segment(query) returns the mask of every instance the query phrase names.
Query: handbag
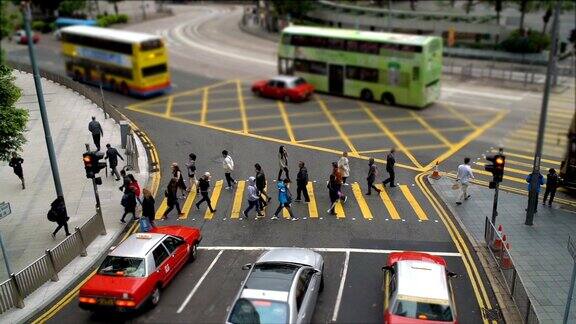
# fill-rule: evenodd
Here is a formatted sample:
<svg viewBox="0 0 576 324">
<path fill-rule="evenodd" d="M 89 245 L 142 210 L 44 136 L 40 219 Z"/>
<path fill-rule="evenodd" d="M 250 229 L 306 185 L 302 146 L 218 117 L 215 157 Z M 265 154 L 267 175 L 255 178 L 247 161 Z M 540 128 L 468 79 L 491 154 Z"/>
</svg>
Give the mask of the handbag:
<svg viewBox="0 0 576 324">
<path fill-rule="evenodd" d="M 139 219 L 140 231 L 141 232 L 148 232 L 150 231 L 152 227 L 150 222 L 148 218 L 146 217 L 142 217 Z"/>
</svg>

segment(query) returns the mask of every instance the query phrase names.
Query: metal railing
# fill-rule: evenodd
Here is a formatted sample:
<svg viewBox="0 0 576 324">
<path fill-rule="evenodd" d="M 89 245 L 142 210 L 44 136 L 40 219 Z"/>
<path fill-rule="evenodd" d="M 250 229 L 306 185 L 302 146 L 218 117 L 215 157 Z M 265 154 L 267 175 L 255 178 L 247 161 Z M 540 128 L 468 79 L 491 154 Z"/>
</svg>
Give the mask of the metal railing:
<svg viewBox="0 0 576 324">
<path fill-rule="evenodd" d="M 106 230 L 102 216 L 97 213 L 84 222 L 81 226 L 75 228 L 75 232 L 66 238 L 52 249 L 46 250 L 45 254 L 20 271 L 16 273 L 11 274 L 9 279 L 0 284 L 0 315 L 13 307 L 24 308 L 24 298 L 28 296 L 48 281 L 59 281 L 58 273 L 78 256 L 87 256 L 86 247 L 100 235 L 106 235 Z"/>
<path fill-rule="evenodd" d="M 526 289 L 516 269 L 515 265 L 508 249 L 502 242 L 502 237 L 492 223 L 490 219 L 486 216 L 485 221 L 484 239 L 488 250 L 493 257 L 504 279 L 508 292 L 515 303 L 523 319 L 525 324 L 538 324 L 539 320 Z M 495 243 L 499 239 L 499 244 Z"/>
</svg>

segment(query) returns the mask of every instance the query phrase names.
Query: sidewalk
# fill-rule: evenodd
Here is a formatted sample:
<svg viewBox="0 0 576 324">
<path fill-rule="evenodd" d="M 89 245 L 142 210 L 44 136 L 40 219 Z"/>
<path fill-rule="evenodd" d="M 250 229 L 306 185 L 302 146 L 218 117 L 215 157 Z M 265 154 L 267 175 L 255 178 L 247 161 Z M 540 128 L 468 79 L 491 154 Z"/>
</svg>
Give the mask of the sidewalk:
<svg viewBox="0 0 576 324">
<path fill-rule="evenodd" d="M 57 224 L 48 221 L 46 214 L 51 203 L 56 197 L 38 105 L 34 83 L 32 75 L 14 70 L 16 84 L 24 91 L 16 106 L 28 109 L 30 115 L 26 136 L 28 140 L 21 155 L 24 160 L 23 166 L 27 189 L 21 190 L 20 182 L 5 161 L 0 164 L 0 178 L 2 182 L 0 189 L 0 201 L 6 201 L 11 204 L 12 214 L 0 221 L 0 232 L 7 250 L 10 266 L 13 273 L 18 272 L 64 239 L 64 230 L 58 233 L 55 240 L 51 235 Z M 59 170 L 68 213 L 70 220 L 68 224 L 71 232 L 95 214 L 95 202 L 91 180 L 86 178 L 82 157 L 87 142 L 94 149 L 92 138 L 87 128 L 91 116 L 95 116 L 103 127 L 104 135 L 101 142 L 104 149 L 106 142 L 117 148 L 125 158 L 124 150 L 120 149 L 120 127 L 111 119 L 104 119 L 104 113 L 91 101 L 67 88 L 43 78 L 42 82 L 53 141 L 58 161 Z M 78 257 L 59 273 L 59 281 L 46 283 L 33 294 L 24 299 L 25 307 L 21 309 L 13 308 L 0 316 L 0 322 L 15 323 L 22 321 L 48 304 L 80 275 L 104 252 L 126 226 L 118 221 L 123 211 L 120 202 L 122 193 L 118 188 L 122 183 L 110 175 L 106 179 L 104 170 L 101 170 L 103 185 L 99 186 L 100 197 L 107 234 L 99 237 L 88 247 L 88 257 Z M 141 143 L 137 139 L 141 173 L 134 175 L 144 188 L 148 178 L 146 153 Z M 0 281 L 6 280 L 8 275 L 2 258 L 0 258 Z M 120 168 L 125 164 L 120 160 Z"/>
<path fill-rule="evenodd" d="M 510 244 L 512 259 L 521 279 L 525 286 L 541 323 L 561 323 L 569 287 L 573 261 L 567 249 L 567 242 L 569 234 L 576 239 L 576 214 L 557 209 L 542 206 L 540 200 L 533 227 L 524 225 L 527 196 L 500 191 L 499 198 L 498 217 L 495 225 L 501 224 Z M 475 185 L 470 186 L 469 193 L 472 198 L 459 207 L 455 203 L 460 192 L 451 189 L 454 180 L 444 177 L 438 181 L 430 179 L 432 186 L 453 213 L 465 227 L 478 249 L 485 249 L 480 246 L 484 241 L 484 224 L 486 215 L 491 217 L 494 191 L 490 189 Z M 568 323 L 576 323 L 576 298 L 572 303 L 571 312 Z"/>
</svg>

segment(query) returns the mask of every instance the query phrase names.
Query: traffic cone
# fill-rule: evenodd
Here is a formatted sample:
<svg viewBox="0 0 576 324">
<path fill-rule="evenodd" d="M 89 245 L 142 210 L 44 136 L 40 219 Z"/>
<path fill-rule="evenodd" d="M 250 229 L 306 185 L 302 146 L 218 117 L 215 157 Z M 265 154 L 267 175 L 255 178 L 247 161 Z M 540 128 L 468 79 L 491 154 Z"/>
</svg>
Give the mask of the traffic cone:
<svg viewBox="0 0 576 324">
<path fill-rule="evenodd" d="M 502 252 L 504 252 L 502 256 L 501 263 L 501 269 L 510 269 L 513 267 L 511 259 L 509 254 L 510 248 L 510 244 L 508 243 L 506 243 L 506 249 Z"/>
<path fill-rule="evenodd" d="M 431 178 L 437 180 L 441 178 L 441 176 L 439 172 L 439 163 L 437 160 L 433 171 Z"/>
<path fill-rule="evenodd" d="M 503 231 L 502 226 L 500 223 L 499 226 L 497 230 L 497 234 L 493 242 L 491 247 L 493 251 L 499 251 L 502 249 L 503 245 L 503 239 L 505 242 L 505 235 L 503 235 Z"/>
</svg>

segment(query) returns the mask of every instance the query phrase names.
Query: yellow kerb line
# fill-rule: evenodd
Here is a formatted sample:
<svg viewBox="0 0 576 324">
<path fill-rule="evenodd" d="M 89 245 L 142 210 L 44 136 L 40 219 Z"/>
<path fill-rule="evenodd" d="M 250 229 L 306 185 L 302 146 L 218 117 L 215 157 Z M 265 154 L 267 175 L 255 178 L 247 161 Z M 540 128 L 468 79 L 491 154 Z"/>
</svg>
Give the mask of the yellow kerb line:
<svg viewBox="0 0 576 324">
<path fill-rule="evenodd" d="M 318 212 L 315 197 L 314 191 L 313 184 L 312 182 L 308 182 L 307 186 L 307 190 L 310 200 L 308 204 L 309 216 L 311 218 L 318 218 Z"/>
<path fill-rule="evenodd" d="M 438 139 L 445 144 L 451 147 L 454 145 L 449 141 L 440 133 L 434 128 L 429 125 L 426 121 L 415 113 L 411 111 L 410 112 L 410 113 L 418 122 Z"/>
<path fill-rule="evenodd" d="M 360 208 L 362 214 L 364 218 L 368 220 L 372 220 L 373 218 L 372 214 L 369 208 L 367 203 L 364 198 L 362 191 L 359 184 L 356 182 L 352 184 L 352 190 Z"/>
<path fill-rule="evenodd" d="M 418 202 L 415 198 L 410 191 L 409 187 L 405 185 L 400 185 L 400 188 L 402 192 L 410 204 L 417 216 L 420 220 L 428 220 L 428 218 L 426 214 L 423 210 Z"/>
<path fill-rule="evenodd" d="M 286 130 L 289 138 L 291 142 L 296 142 L 292 128 L 288 115 L 287 115 L 285 107 L 283 102 L 279 101 L 277 101 L 278 107 L 280 111 Z"/>
<path fill-rule="evenodd" d="M 216 209 L 216 207 L 223 185 L 223 180 L 218 180 L 215 185 L 211 196 L 211 202 L 212 208 Z M 207 208 L 204 218 L 208 220 L 212 219 L 214 214 L 211 212 L 209 208 Z"/>
<path fill-rule="evenodd" d="M 382 184 L 376 184 L 376 187 L 381 191 L 379 195 L 390 215 L 390 218 L 394 220 L 401 220 L 401 217 L 400 217 L 398 212 L 389 196 L 383 187 Z"/>
<path fill-rule="evenodd" d="M 171 95 L 169 98 L 168 96 L 166 107 L 165 115 L 168 117 L 170 117 L 172 113 L 173 103 L 173 99 L 174 99 Z"/>
<path fill-rule="evenodd" d="M 246 108 L 245 110 L 244 100 L 242 92 L 241 81 L 237 79 L 236 83 L 237 87 L 237 92 L 239 107 L 242 122 L 243 130 L 243 134 L 247 134 L 249 129 L 248 126 L 248 122 L 246 114 Z"/>
<path fill-rule="evenodd" d="M 387 137 L 389 137 L 396 147 L 405 154 L 416 167 L 422 168 L 422 166 L 406 147 L 385 125 L 382 121 L 375 116 L 370 107 L 360 101 L 359 103 L 360 106 L 364 111 L 373 121 L 381 130 Z"/>
<path fill-rule="evenodd" d="M 342 139 L 351 151 L 351 155 L 355 156 L 359 156 L 356 149 L 337 121 L 321 99 L 315 98 L 318 103 L 321 109 L 332 124 Z"/>
<path fill-rule="evenodd" d="M 186 219 L 187 219 L 193 203 L 195 199 L 196 195 L 196 188 L 195 184 L 191 184 L 190 186 L 190 190 L 182 208 L 182 211 L 183 215 L 177 219 L 181 220 Z"/>
<path fill-rule="evenodd" d="M 203 93 L 202 107 L 201 114 L 200 123 L 205 124 L 208 107 L 208 98 L 209 90 L 210 89 L 206 88 Z"/>
<path fill-rule="evenodd" d="M 233 203 L 230 219 L 237 219 L 239 218 L 241 209 L 243 196 L 245 185 L 245 181 L 238 181 Z"/>
<path fill-rule="evenodd" d="M 155 217 L 156 220 L 162 219 L 164 213 L 167 209 L 168 208 L 167 203 L 167 198 L 163 198 L 163 199 L 159 208 L 157 209 Z"/>
</svg>

